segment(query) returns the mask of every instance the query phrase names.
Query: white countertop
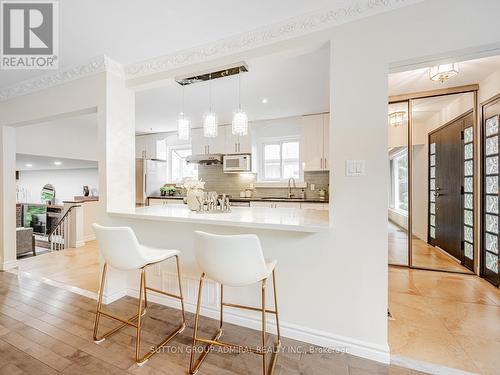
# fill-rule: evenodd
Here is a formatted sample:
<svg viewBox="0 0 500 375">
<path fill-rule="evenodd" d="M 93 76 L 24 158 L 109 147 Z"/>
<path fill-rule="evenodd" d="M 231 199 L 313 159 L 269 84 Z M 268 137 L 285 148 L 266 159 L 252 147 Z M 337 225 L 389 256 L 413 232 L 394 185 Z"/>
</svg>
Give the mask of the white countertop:
<svg viewBox="0 0 500 375">
<path fill-rule="evenodd" d="M 167 205 L 159 205 L 140 207 L 131 210 L 119 212 L 109 212 L 111 216 L 123 217 L 137 219 L 168 221 L 230 226 L 250 228 L 304 232 L 319 232 L 328 230 L 329 226 L 329 222 L 328 211 L 308 209 L 284 208 L 248 207 L 233 207 L 231 212 L 227 213 L 199 213 L 190 211 L 186 204 L 169 204 Z"/>
</svg>

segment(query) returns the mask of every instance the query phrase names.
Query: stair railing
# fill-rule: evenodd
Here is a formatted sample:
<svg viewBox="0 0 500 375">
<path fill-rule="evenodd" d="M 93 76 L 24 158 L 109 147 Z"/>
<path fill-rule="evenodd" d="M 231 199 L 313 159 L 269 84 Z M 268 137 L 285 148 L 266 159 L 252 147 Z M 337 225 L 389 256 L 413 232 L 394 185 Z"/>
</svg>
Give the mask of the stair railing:
<svg viewBox="0 0 500 375">
<path fill-rule="evenodd" d="M 58 250 L 57 251 L 65 249 L 68 245 L 69 240 L 68 236 L 69 228 L 69 215 L 74 208 L 81 207 L 80 205 L 74 205 L 69 207 L 57 224 L 51 231 L 48 237 L 48 241 L 50 245 L 50 251 Z"/>
</svg>

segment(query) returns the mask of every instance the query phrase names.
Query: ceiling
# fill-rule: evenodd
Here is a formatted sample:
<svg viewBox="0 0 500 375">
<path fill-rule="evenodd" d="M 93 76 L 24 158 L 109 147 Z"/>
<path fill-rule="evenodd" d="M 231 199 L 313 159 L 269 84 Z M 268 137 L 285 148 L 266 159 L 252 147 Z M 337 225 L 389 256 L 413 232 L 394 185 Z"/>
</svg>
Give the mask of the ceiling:
<svg viewBox="0 0 500 375">
<path fill-rule="evenodd" d="M 410 5 L 420 0 L 374 2 L 370 0 L 276 0 L 259 0 L 247 1 L 215 0 L 208 1 L 190 0 L 179 1 L 173 0 L 150 0 L 146 3 L 135 0 L 66 0 L 60 2 L 59 32 L 60 47 L 59 60 L 60 70 L 88 63 L 90 59 L 105 55 L 118 62 L 125 65 L 166 55 L 209 44 L 237 35 L 284 22 L 304 15 L 327 10 L 337 18 L 345 22 L 391 10 L 395 8 Z M 49 71 L 17 70 L 0 71 L 0 88 L 10 86 L 18 82 L 47 74 Z"/>
<path fill-rule="evenodd" d="M 238 108 L 238 80 L 241 79 L 241 89 L 242 107 L 246 112 L 250 121 L 293 116 L 329 111 L 329 61 L 330 49 L 328 44 L 310 48 L 306 50 L 294 50 L 246 61 L 249 71 L 241 74 L 240 78 L 236 75 L 211 81 L 212 105 L 218 117 L 219 124 L 230 124 L 233 112 Z M 136 93 L 136 129 L 137 133 L 171 131 L 176 129 L 177 117 L 182 108 L 182 87 L 171 79 L 165 86 Z M 209 82 L 203 82 L 190 85 L 184 87 L 184 111 L 191 121 L 192 127 L 201 127 L 203 116 L 209 110 Z M 262 99 L 267 99 L 267 103 L 263 104 Z"/>
<path fill-rule="evenodd" d="M 429 73 L 428 68 L 424 68 L 405 72 L 395 73 L 389 75 L 389 96 L 452 87 L 478 83 L 495 71 L 500 69 L 500 56 L 492 56 L 463 62 L 459 62 L 459 74 L 442 83 L 429 80 Z"/>
<path fill-rule="evenodd" d="M 64 158 L 58 158 L 42 156 L 23 154 L 18 153 L 16 156 L 16 170 L 22 171 L 35 170 L 41 170 L 74 169 L 93 168 L 97 168 L 98 165 L 96 161 L 81 160 Z M 55 165 L 54 162 L 58 162 L 62 164 L 59 165 Z M 31 164 L 31 167 L 27 166 L 27 164 Z"/>
</svg>

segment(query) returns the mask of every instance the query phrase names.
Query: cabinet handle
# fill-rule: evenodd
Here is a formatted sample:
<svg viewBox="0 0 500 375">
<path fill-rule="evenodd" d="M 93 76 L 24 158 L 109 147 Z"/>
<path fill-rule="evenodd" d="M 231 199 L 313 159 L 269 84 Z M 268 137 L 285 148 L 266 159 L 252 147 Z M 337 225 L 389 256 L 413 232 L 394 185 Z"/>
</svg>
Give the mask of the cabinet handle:
<svg viewBox="0 0 500 375">
<path fill-rule="evenodd" d="M 320 169 L 323 169 L 323 158 L 320 158 Z"/>
</svg>

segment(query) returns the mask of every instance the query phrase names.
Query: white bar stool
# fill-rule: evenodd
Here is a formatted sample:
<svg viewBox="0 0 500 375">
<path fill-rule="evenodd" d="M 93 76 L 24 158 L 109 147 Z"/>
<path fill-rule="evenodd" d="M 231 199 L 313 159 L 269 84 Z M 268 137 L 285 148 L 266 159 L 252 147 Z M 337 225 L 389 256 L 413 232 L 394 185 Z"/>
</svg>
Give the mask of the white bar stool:
<svg viewBox="0 0 500 375">
<path fill-rule="evenodd" d="M 213 345 L 240 350 L 246 350 L 262 356 L 262 375 L 272 374 L 276 363 L 277 355 L 281 345 L 278 308 L 277 304 L 275 271 L 276 261 L 265 261 L 259 239 L 256 235 L 234 235 L 226 236 L 211 234 L 199 231 L 195 231 L 194 243 L 196 260 L 202 272 L 199 284 L 198 296 L 193 337 L 193 347 L 190 360 L 190 374 L 196 374 Z M 219 340 L 222 334 L 223 318 L 223 306 L 234 308 L 240 308 L 260 312 L 262 316 L 262 340 L 260 348 L 244 348 L 240 345 L 224 342 Z M 218 332 L 210 339 L 201 338 L 197 335 L 203 283 L 205 276 L 219 283 L 221 296 L 220 305 L 220 323 Z M 223 295 L 224 285 L 235 287 L 252 285 L 261 282 L 261 307 L 245 306 L 224 302 Z M 276 319 L 277 335 L 278 340 L 275 344 L 270 365 L 267 365 L 266 355 L 269 350 L 266 346 L 266 313 L 274 314 Z M 275 310 L 266 309 L 266 283 L 271 274 L 273 281 L 274 300 Z M 194 357 L 197 341 L 205 344 L 204 350 L 195 364 Z"/>
<path fill-rule="evenodd" d="M 131 227 L 105 227 L 94 223 L 93 226 L 99 246 L 100 251 L 105 261 L 103 268 L 95 319 L 93 337 L 95 343 L 101 342 L 127 325 L 136 327 L 136 334 L 135 359 L 138 365 L 144 364 L 160 348 L 166 345 L 177 335 L 183 331 L 186 325 L 179 259 L 179 250 L 159 249 L 140 245 Z M 182 325 L 143 356 L 140 356 L 141 330 L 141 318 L 146 313 L 147 303 L 146 290 L 152 291 L 175 298 L 180 300 L 182 313 Z M 102 310 L 102 299 L 108 265 L 119 270 L 141 270 L 140 281 L 139 301 L 137 314 L 127 319 Z M 145 268 L 150 265 L 155 264 L 175 257 L 176 261 L 179 290 L 179 296 L 146 286 Z M 121 322 L 121 324 L 98 337 L 99 320 L 101 315 Z"/>
</svg>

